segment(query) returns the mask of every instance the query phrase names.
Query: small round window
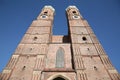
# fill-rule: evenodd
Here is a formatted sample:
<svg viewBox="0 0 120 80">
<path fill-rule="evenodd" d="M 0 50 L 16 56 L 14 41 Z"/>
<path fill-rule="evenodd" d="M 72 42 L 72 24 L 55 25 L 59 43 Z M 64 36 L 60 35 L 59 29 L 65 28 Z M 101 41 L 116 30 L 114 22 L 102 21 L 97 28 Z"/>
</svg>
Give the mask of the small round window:
<svg viewBox="0 0 120 80">
<path fill-rule="evenodd" d="M 85 41 L 88 39 L 86 37 L 82 37 L 82 40 Z"/>
<path fill-rule="evenodd" d="M 37 37 L 34 37 L 33 40 L 37 40 Z"/>
</svg>

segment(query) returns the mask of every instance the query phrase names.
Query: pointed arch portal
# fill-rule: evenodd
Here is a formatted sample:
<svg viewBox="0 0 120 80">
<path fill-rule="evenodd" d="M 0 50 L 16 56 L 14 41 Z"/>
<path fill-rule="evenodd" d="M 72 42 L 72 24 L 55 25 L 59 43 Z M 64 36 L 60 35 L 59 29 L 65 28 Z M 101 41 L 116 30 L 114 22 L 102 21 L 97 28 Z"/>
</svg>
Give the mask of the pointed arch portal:
<svg viewBox="0 0 120 80">
<path fill-rule="evenodd" d="M 62 77 L 58 77 L 52 80 L 66 80 L 62 78 L 60 78 Z"/>
<path fill-rule="evenodd" d="M 63 74 L 58 74 L 60 73 L 56 74 L 52 76 L 48 79 L 46 80 L 72 80 L 70 78 Z"/>
</svg>

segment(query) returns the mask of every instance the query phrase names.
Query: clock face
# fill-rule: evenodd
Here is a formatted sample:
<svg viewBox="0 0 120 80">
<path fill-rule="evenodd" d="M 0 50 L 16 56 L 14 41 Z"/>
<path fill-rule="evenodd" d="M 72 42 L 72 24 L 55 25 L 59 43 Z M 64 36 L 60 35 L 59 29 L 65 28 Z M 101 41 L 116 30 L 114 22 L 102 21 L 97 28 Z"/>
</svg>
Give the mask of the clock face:
<svg viewBox="0 0 120 80">
<path fill-rule="evenodd" d="M 41 18 L 45 19 L 46 17 L 47 19 L 47 15 L 42 15 Z"/>
<path fill-rule="evenodd" d="M 79 19 L 80 17 L 81 16 L 74 15 L 73 18 L 75 19 Z"/>
</svg>

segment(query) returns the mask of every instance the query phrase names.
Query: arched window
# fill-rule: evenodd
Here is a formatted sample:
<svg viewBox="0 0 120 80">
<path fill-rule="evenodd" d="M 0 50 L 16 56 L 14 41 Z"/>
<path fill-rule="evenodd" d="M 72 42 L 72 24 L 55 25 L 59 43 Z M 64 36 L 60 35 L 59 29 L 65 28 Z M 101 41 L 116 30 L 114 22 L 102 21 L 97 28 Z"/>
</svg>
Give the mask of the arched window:
<svg viewBox="0 0 120 80">
<path fill-rule="evenodd" d="M 64 66 L 64 50 L 61 48 L 60 47 L 57 51 L 56 56 L 56 67 L 59 68 L 63 68 Z"/>
<path fill-rule="evenodd" d="M 77 11 L 72 11 L 73 14 L 77 13 L 75 12 Z"/>
</svg>

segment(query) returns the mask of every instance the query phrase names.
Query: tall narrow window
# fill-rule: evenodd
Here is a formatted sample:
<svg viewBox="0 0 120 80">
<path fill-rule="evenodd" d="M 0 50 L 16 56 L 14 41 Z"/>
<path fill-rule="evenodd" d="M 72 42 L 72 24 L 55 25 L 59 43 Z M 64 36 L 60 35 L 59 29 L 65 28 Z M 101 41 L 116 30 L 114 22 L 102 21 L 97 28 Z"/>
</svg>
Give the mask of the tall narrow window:
<svg viewBox="0 0 120 80">
<path fill-rule="evenodd" d="M 63 68 L 64 66 L 64 50 L 61 48 L 60 47 L 57 51 L 56 56 L 56 67 L 59 68 Z"/>
</svg>

